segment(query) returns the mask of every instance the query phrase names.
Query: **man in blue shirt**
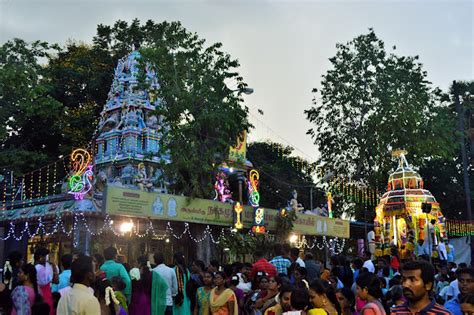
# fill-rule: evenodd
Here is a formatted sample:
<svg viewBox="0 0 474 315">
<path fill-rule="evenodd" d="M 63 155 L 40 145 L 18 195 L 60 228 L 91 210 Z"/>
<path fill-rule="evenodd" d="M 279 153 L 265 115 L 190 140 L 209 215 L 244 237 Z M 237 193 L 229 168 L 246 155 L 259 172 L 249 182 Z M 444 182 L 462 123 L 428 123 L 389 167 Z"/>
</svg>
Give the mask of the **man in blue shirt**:
<svg viewBox="0 0 474 315">
<path fill-rule="evenodd" d="M 279 275 L 285 275 L 285 277 L 288 273 L 288 269 L 291 265 L 291 261 L 287 258 L 284 257 L 284 250 L 282 245 L 280 244 L 275 244 L 274 249 L 274 250 L 276 257 L 273 258 L 270 262 L 270 263 L 276 267 L 278 276 Z"/>
<path fill-rule="evenodd" d="M 460 293 L 458 296 L 446 302 L 444 306 L 455 315 L 461 315 L 463 314 L 461 310 L 460 303 L 461 297 L 470 294 L 474 293 L 474 268 L 462 268 L 457 270 L 456 274 L 457 274 L 458 285 Z"/>
<path fill-rule="evenodd" d="M 63 270 L 59 275 L 59 281 L 57 285 L 53 285 L 53 292 L 57 292 L 62 289 L 71 285 L 70 281 L 71 275 L 71 266 L 73 258 L 71 254 L 66 254 L 61 257 L 61 265 L 63 269 Z"/>
</svg>

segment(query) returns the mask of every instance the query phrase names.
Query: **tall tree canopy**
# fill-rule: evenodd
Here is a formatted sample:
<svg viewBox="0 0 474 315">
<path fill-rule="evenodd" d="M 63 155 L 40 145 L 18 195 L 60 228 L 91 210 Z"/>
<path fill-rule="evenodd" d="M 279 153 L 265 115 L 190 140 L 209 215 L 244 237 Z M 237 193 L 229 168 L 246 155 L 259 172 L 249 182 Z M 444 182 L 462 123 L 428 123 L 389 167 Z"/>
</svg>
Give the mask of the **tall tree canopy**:
<svg viewBox="0 0 474 315">
<path fill-rule="evenodd" d="M 241 131 L 252 128 L 247 119 L 247 108 L 243 106 L 240 92 L 246 85 L 237 71 L 239 62 L 223 51 L 220 43 L 209 45 L 196 34 L 188 31 L 178 22 L 168 22 L 156 23 L 148 20 L 144 25 L 135 19 L 131 24 L 119 20 L 112 26 L 98 25 L 97 33 L 91 45 L 69 41 L 64 47 L 54 46 L 39 42 L 29 45 L 20 40 L 9 41 L 0 47 L 0 94 L 4 96 L 0 99 L 1 139 L 0 167 L 13 168 L 19 173 L 23 173 L 57 159 L 59 155 L 69 153 L 73 147 L 87 145 L 91 141 L 113 77 L 113 70 L 118 60 L 139 47 L 143 57 L 142 65 L 149 63 L 155 67 L 161 87 L 157 96 L 163 100 L 163 107 L 158 110 L 169 128 L 162 144 L 165 152 L 170 154 L 173 163 L 164 166 L 176 192 L 203 197 L 211 196 L 213 171 L 227 156 L 229 146 L 233 144 Z M 235 91 L 225 85 L 235 86 Z"/>
<path fill-rule="evenodd" d="M 433 89 L 427 79 L 427 74 L 418 61 L 418 56 L 399 56 L 392 52 L 388 54 L 383 43 L 370 28 L 369 33 L 357 37 L 345 44 L 337 44 L 337 54 L 330 59 L 332 67 L 322 78 L 321 91 L 314 90 L 313 106 L 305 111 L 307 118 L 315 126 L 308 131 L 321 153 L 320 163 L 340 176 L 365 181 L 372 187 L 382 189 L 386 184 L 388 173 L 396 164 L 391 155 L 392 150 L 405 148 L 409 153 L 409 160 L 413 165 L 423 167 L 431 160 L 453 158 L 455 145 L 454 121 L 447 108 L 447 104 L 441 101 L 442 92 L 438 89 Z"/>
</svg>

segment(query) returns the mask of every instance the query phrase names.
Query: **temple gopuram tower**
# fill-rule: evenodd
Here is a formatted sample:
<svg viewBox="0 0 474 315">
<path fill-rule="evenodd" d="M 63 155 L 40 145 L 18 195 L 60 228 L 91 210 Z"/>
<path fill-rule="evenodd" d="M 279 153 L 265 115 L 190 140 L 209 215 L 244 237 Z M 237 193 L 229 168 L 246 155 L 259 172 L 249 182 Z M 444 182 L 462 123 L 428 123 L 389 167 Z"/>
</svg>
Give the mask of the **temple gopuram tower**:
<svg viewBox="0 0 474 315">
<path fill-rule="evenodd" d="M 131 188 L 139 188 L 150 191 L 154 190 L 165 191 L 166 187 L 160 165 L 169 162 L 169 156 L 160 155 L 159 141 L 167 129 L 162 123 L 163 119 L 154 112 L 163 102 L 154 96 L 160 87 L 158 82 L 156 73 L 147 65 L 145 71 L 145 85 L 149 87 L 145 89 L 139 87 L 139 60 L 141 56 L 139 52 L 135 50 L 119 61 L 116 67 L 112 84 L 107 101 L 102 111 L 95 140 L 95 165 L 98 181 L 109 184 Z"/>
</svg>

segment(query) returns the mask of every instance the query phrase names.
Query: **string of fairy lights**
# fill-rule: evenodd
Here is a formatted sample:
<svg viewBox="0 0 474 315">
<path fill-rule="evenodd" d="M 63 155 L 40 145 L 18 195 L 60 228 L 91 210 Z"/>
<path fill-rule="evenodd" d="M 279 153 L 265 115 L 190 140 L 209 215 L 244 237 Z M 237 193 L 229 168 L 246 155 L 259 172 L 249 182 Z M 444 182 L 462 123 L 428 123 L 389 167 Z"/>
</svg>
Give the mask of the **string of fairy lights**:
<svg viewBox="0 0 474 315">
<path fill-rule="evenodd" d="M 105 232 L 110 232 L 115 236 L 119 237 L 128 236 L 135 236 L 139 238 L 149 237 L 159 240 L 168 240 L 172 237 L 178 240 L 187 237 L 195 243 L 200 243 L 208 239 L 214 244 L 218 244 L 228 233 L 232 233 L 231 228 L 218 228 L 207 225 L 200 236 L 193 235 L 189 222 L 183 222 L 183 230 L 180 232 L 176 230 L 176 223 L 174 228 L 171 222 L 167 222 L 164 231 L 159 232 L 159 228 L 155 226 L 152 220 L 149 220 L 143 232 L 140 231 L 139 224 L 130 224 L 127 229 L 121 228 L 130 222 L 124 221 L 118 230 L 112 217 L 106 214 L 101 226 L 96 228 L 92 228 L 84 212 L 75 212 L 71 214 L 72 218 L 72 222 L 68 228 L 63 216 L 57 216 L 55 222 L 51 227 L 44 223 L 44 216 L 39 216 L 36 226 L 32 226 L 28 221 L 20 222 L 10 221 L 8 231 L 6 237 L 0 237 L 0 240 L 5 241 L 11 239 L 16 241 L 20 241 L 24 238 L 33 238 L 38 236 L 49 237 L 56 235 L 64 235 L 68 237 L 73 237 L 73 246 L 78 246 L 79 239 L 73 235 L 77 231 L 83 231 L 92 237 L 102 236 Z M 302 248 L 323 250 L 325 248 L 333 248 L 336 254 L 341 253 L 345 246 L 345 239 L 340 240 L 339 238 L 328 239 L 325 235 L 322 238 L 322 242 L 318 242 L 316 235 L 309 241 L 304 236 L 297 246 Z M 254 235 L 250 230 L 249 234 Z"/>
</svg>

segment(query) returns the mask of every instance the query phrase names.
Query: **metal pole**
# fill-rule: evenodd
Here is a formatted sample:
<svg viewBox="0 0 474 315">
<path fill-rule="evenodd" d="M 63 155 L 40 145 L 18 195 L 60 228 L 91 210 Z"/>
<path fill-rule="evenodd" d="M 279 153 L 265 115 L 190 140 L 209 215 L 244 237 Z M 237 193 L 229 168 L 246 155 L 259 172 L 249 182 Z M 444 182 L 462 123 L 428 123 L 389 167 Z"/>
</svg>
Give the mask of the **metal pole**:
<svg viewBox="0 0 474 315">
<path fill-rule="evenodd" d="M 311 187 L 310 190 L 310 209 L 312 212 L 313 208 L 313 187 Z"/>
</svg>

